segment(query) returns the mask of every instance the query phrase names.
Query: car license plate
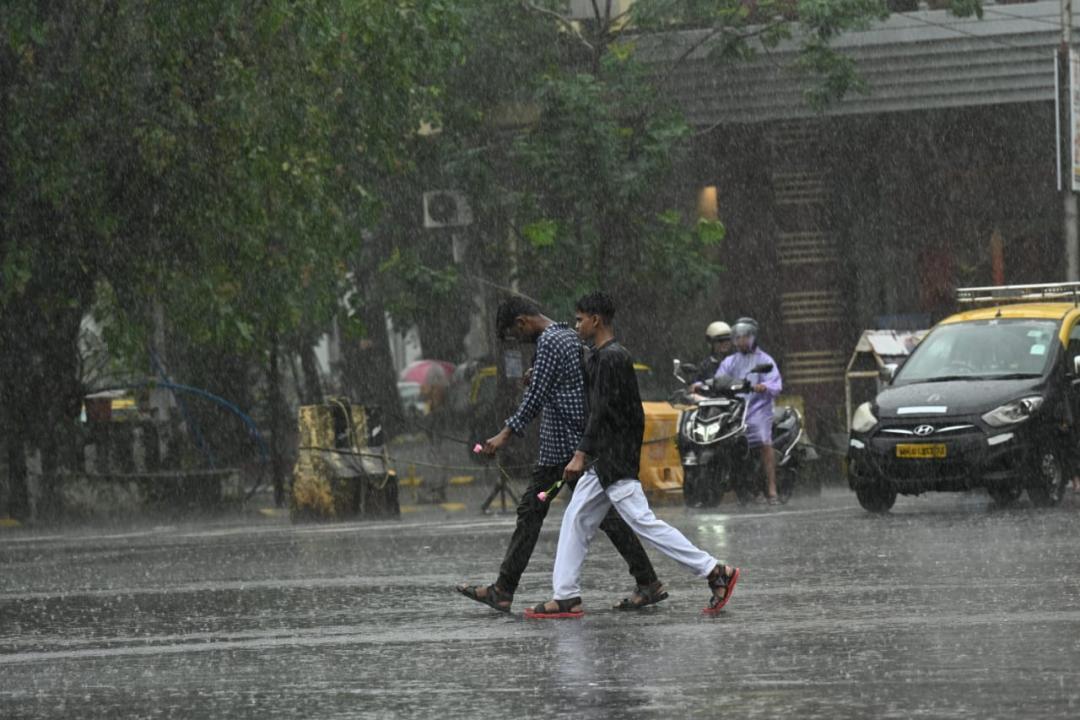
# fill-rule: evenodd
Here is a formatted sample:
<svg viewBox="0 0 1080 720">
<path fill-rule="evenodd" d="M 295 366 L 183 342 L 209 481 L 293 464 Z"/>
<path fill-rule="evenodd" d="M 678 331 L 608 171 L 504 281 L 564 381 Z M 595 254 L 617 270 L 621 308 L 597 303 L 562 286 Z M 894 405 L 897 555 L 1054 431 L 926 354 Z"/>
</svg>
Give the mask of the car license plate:
<svg viewBox="0 0 1080 720">
<path fill-rule="evenodd" d="M 932 444 L 906 444 L 902 443 L 896 445 L 896 457 L 901 458 L 928 459 L 941 458 L 945 458 L 947 454 L 946 445 L 942 443 Z"/>
</svg>

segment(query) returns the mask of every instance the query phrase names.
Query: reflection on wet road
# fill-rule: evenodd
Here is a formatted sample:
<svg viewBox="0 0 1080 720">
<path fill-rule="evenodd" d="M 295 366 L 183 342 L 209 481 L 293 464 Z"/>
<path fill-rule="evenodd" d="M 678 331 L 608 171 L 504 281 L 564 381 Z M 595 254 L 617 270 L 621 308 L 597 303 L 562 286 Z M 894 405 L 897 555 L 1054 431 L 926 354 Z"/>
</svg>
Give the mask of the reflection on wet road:
<svg viewBox="0 0 1080 720">
<path fill-rule="evenodd" d="M 626 613 L 608 610 L 633 584 L 607 540 L 598 536 L 584 572 L 586 616 L 582 621 L 531 621 L 498 614 L 451 592 L 457 581 L 491 582 L 513 525 L 510 517 L 412 517 L 399 523 L 293 526 L 282 520 L 235 520 L 118 530 L 41 534 L 17 530 L 0 535 L 0 717 L 74 717 L 464 717 L 796 717 L 1068 718 L 1080 716 L 1080 503 L 1074 496 L 1055 510 L 994 510 L 980 493 L 901 500 L 892 514 L 876 517 L 859 510 L 850 494 L 836 489 L 815 500 L 798 498 L 779 512 L 659 510 L 695 542 L 743 568 L 744 576 L 726 613 L 714 620 L 700 615 L 708 589 L 662 556 L 651 552 L 672 598 L 648 612 Z M 552 514 L 519 592 L 515 610 L 547 597 L 558 522 Z"/>
</svg>

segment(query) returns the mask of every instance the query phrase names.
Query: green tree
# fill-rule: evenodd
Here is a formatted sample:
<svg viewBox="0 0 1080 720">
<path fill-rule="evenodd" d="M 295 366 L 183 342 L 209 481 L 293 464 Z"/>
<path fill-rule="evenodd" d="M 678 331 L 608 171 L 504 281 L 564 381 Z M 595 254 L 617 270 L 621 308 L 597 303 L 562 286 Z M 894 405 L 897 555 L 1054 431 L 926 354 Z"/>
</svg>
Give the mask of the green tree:
<svg viewBox="0 0 1080 720">
<path fill-rule="evenodd" d="M 170 344 L 183 347 L 193 363 L 203 356 L 231 357 L 277 369 L 280 352 L 305 351 L 337 312 L 363 232 L 376 224 L 388 201 L 380 182 L 409 171 L 416 129 L 433 115 L 442 68 L 452 65 L 459 29 L 452 3 L 436 0 L 326 0 L 320 2 L 211 0 L 164 4 L 150 0 L 79 0 L 60 4 L 13 0 L 0 7 L 0 205 L 0 349 L 8 458 L 23 458 L 26 445 L 42 447 L 67 436 L 80 395 L 74 349 L 80 319 L 93 307 L 105 325 L 111 350 L 125 354 L 133 367 L 147 367 L 156 307 L 167 317 Z M 12 462 L 13 514 L 26 516 L 24 463 Z M 280 399 L 270 395 L 278 432 L 282 426 Z M 54 465 L 63 453 L 45 446 L 47 462 Z M 37 403 L 25 397 L 30 387 L 42 392 Z M 263 385 L 276 390 L 277 377 Z"/>
<path fill-rule="evenodd" d="M 854 61 L 831 46 L 836 37 L 889 15 L 883 0 L 637 0 L 618 13 L 615 3 L 595 0 L 587 17 L 569 17 L 566 2 L 539 0 L 464 3 L 468 25 L 474 30 L 465 49 L 466 59 L 451 79 L 442 145 L 445 171 L 470 191 L 485 226 L 474 231 L 485 240 L 490 265 L 484 271 L 506 285 L 519 278 L 523 290 L 545 302 L 555 315 L 567 316 L 574 298 L 585 289 L 602 286 L 659 319 L 692 302 L 722 271 L 719 248 L 726 233 L 722 222 L 699 219 L 688 207 L 689 188 L 681 186 L 678 175 L 697 134 L 665 93 L 667 83 L 693 55 L 705 53 L 721 72 L 738 73 L 740 61 L 786 40 L 799 45 L 798 65 L 806 74 L 806 102 L 819 107 L 862 87 Z M 666 325 L 643 317 L 637 328 L 629 317 L 631 333 L 656 342 L 657 349 L 677 342 L 662 335 Z M 957 0 L 952 7 L 957 14 L 982 13 L 977 0 Z M 504 252 L 509 237 L 517 252 Z"/>
</svg>

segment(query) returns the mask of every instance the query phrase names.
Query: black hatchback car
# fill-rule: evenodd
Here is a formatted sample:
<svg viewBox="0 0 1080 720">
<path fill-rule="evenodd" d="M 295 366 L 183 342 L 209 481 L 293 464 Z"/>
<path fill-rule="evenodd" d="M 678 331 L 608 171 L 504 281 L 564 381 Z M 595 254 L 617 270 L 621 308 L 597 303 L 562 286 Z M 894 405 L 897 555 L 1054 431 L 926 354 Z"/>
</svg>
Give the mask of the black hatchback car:
<svg viewBox="0 0 1080 720">
<path fill-rule="evenodd" d="M 1026 490 L 1033 505 L 1050 506 L 1061 500 L 1075 463 L 1080 402 L 1080 310 L 1074 302 L 1043 302 L 1000 305 L 953 315 L 935 326 L 872 401 L 861 405 L 853 415 L 848 447 L 848 479 L 861 505 L 872 513 L 890 510 L 898 494 L 918 494 L 929 491 L 962 491 L 984 486 L 996 503 L 1007 506 Z M 1030 299 L 1064 286 L 1023 286 L 1022 291 L 1012 293 Z M 975 288 L 964 291 L 996 298 L 993 293 L 1005 288 Z"/>
</svg>

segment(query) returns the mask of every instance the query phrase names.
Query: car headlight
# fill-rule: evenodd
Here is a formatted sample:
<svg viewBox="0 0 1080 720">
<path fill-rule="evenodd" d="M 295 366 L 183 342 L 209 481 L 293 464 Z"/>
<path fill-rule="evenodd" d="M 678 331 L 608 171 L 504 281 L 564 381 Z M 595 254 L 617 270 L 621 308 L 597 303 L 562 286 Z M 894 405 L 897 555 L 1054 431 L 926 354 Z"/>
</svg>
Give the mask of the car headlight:
<svg viewBox="0 0 1080 720">
<path fill-rule="evenodd" d="M 1015 424 L 1026 420 L 1040 408 L 1044 401 L 1042 396 L 1033 396 L 1011 402 L 1001 406 L 983 415 L 981 420 L 993 427 L 1001 427 Z"/>
<path fill-rule="evenodd" d="M 856 409 L 853 415 L 851 428 L 854 432 L 861 433 L 868 433 L 878 422 L 872 411 L 872 406 L 870 402 L 865 402 Z"/>
</svg>

